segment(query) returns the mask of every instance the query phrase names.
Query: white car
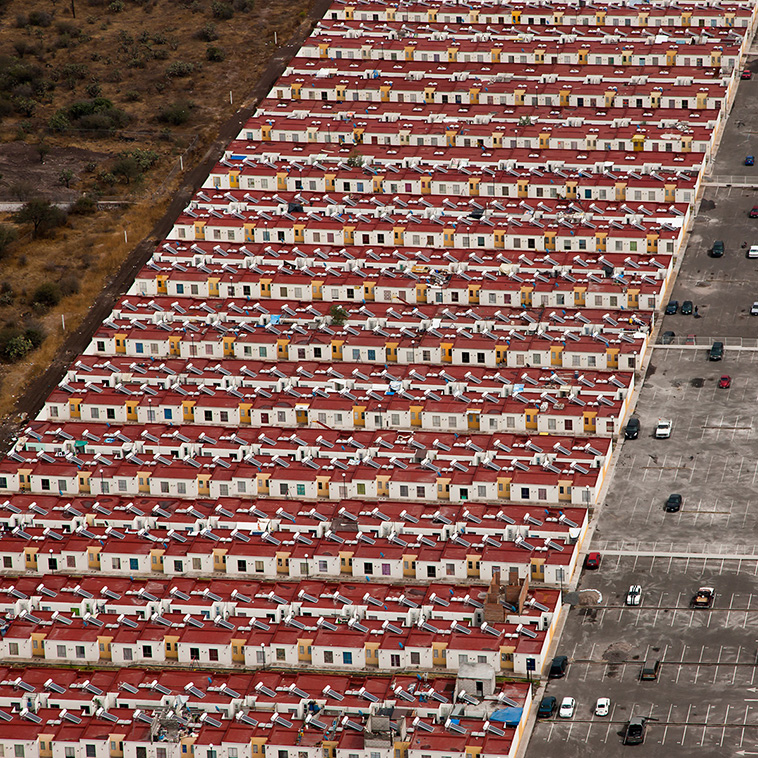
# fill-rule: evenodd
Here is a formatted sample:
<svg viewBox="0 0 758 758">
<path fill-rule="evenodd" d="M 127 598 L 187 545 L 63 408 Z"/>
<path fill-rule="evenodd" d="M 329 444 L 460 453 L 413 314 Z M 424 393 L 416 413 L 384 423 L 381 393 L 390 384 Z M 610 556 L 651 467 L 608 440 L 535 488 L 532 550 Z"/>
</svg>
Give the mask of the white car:
<svg viewBox="0 0 758 758">
<path fill-rule="evenodd" d="M 758 315 L 758 302 L 754 302 L 751 308 L 750 313 L 752 315 Z"/>
<path fill-rule="evenodd" d="M 641 594 L 642 590 L 640 585 L 631 585 L 628 590 L 625 602 L 627 606 L 637 606 L 641 605 Z"/>
<path fill-rule="evenodd" d="M 597 700 L 595 708 L 595 716 L 606 716 L 610 713 L 611 700 L 606 697 L 602 697 Z"/>
<path fill-rule="evenodd" d="M 747 257 L 750 258 L 758 258 L 758 245 L 751 245 L 747 253 Z"/>
<path fill-rule="evenodd" d="M 655 439 L 666 439 L 671 436 L 672 428 L 673 424 L 671 420 L 665 419 L 660 419 L 655 429 L 654 434 Z"/>
<path fill-rule="evenodd" d="M 575 712 L 576 702 L 574 698 L 566 696 L 562 700 L 559 709 L 558 715 L 562 718 L 572 718 Z"/>
</svg>

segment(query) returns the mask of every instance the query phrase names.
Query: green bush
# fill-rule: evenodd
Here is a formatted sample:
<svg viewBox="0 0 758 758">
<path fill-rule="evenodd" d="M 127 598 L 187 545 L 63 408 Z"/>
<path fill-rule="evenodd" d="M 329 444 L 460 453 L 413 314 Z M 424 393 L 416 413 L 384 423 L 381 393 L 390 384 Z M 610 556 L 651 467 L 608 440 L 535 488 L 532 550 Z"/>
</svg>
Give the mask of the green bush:
<svg viewBox="0 0 758 758">
<path fill-rule="evenodd" d="M 0 331 L 0 357 L 7 362 L 15 362 L 25 357 L 31 350 L 35 349 L 41 345 L 45 336 L 43 330 L 37 324 L 24 330 L 17 327 L 7 327 Z"/>
<path fill-rule="evenodd" d="M 204 27 L 198 31 L 196 35 L 198 39 L 209 43 L 217 40 L 219 36 L 216 29 L 215 25 L 209 22 L 210 23 L 206 23 Z"/>
<path fill-rule="evenodd" d="M 93 213 L 97 208 L 97 202 L 95 198 L 90 195 L 82 195 L 73 203 L 68 212 L 73 215 L 87 215 Z"/>
<path fill-rule="evenodd" d="M 40 306 L 43 308 L 50 308 L 58 305 L 62 297 L 61 288 L 57 283 L 47 282 L 39 286 L 35 291 L 31 300 L 31 304 Z"/>
<path fill-rule="evenodd" d="M 0 224 L 0 257 L 2 257 L 13 242 L 17 239 L 18 235 L 17 230 L 10 226 L 4 224 Z"/>
<path fill-rule="evenodd" d="M 48 12 L 34 10 L 29 13 L 28 20 L 29 25 L 43 27 L 49 27 L 52 21 L 52 17 Z"/>
<path fill-rule="evenodd" d="M 176 102 L 165 106 L 161 109 L 157 115 L 157 120 L 162 123 L 167 123 L 176 126 L 186 123 L 191 118 L 191 112 L 193 107 L 191 103 L 185 102 Z"/>
<path fill-rule="evenodd" d="M 218 0 L 214 0 L 211 5 L 211 10 L 213 17 L 222 20 L 230 20 L 234 15 L 234 8 L 229 4 Z"/>
<path fill-rule="evenodd" d="M 221 62 L 225 59 L 226 55 L 224 49 L 218 46 L 214 45 L 210 45 L 206 51 L 206 60 L 213 62 Z"/>
<path fill-rule="evenodd" d="M 48 126 L 58 131 L 64 131 L 70 127 L 101 132 L 111 132 L 117 129 L 125 127 L 131 120 L 131 116 L 124 111 L 115 107 L 111 101 L 102 97 L 96 97 L 87 100 L 75 101 L 65 108 L 58 111 L 49 119 Z"/>
<path fill-rule="evenodd" d="M 192 74 L 195 70 L 195 66 L 193 63 L 185 61 L 173 61 L 166 69 L 166 76 L 170 78 L 186 77 Z"/>
</svg>

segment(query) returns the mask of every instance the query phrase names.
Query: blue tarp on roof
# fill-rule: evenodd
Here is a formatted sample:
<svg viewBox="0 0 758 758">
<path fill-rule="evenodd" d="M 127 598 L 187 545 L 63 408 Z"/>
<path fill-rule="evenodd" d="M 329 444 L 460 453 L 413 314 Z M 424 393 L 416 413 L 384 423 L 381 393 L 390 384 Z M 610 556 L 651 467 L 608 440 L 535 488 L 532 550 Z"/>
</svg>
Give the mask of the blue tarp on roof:
<svg viewBox="0 0 758 758">
<path fill-rule="evenodd" d="M 489 719 L 491 722 L 501 722 L 508 726 L 517 726 L 521 720 L 523 712 L 523 708 L 519 707 L 507 707 L 509 708 L 500 709 L 493 712 Z"/>
</svg>

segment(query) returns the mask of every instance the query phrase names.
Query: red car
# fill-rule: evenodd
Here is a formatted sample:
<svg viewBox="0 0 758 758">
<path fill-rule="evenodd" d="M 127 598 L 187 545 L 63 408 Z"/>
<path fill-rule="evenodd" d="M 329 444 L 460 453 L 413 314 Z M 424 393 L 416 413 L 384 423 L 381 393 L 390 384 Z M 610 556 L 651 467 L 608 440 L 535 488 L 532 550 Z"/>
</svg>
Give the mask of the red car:
<svg viewBox="0 0 758 758">
<path fill-rule="evenodd" d="M 758 218 L 758 206 L 754 206 L 749 212 L 749 217 L 752 218 Z"/>
<path fill-rule="evenodd" d="M 746 80 L 748 80 L 752 78 L 752 72 L 748 69 L 746 69 L 742 71 L 741 75 L 741 79 Z"/>
<path fill-rule="evenodd" d="M 601 554 L 598 552 L 591 552 L 586 556 L 585 563 L 585 568 L 593 570 L 600 568 L 601 558 Z"/>
<path fill-rule="evenodd" d="M 718 388 L 725 389 L 730 388 L 731 384 L 731 377 L 728 375 L 723 375 L 720 379 L 718 383 Z"/>
</svg>

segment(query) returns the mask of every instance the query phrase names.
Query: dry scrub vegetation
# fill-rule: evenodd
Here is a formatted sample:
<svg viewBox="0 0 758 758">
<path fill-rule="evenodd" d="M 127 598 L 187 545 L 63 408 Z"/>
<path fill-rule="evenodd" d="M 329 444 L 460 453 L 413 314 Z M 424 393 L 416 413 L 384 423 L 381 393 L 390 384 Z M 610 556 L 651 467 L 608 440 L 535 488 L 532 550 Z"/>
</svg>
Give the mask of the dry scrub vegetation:
<svg viewBox="0 0 758 758">
<path fill-rule="evenodd" d="M 180 154 L 185 156 L 185 170 L 201 158 L 218 133 L 219 126 L 242 104 L 273 55 L 275 31 L 281 44 L 305 19 L 310 0 L 48 0 L 42 1 L 0 0 L 0 203 L 21 203 L 22 211 L 3 206 L 0 227 L 0 418 L 7 416 L 28 380 L 46 368 L 62 341 L 61 314 L 65 314 L 67 331 L 76 328 L 99 292 L 137 242 L 146 236 L 163 213 L 182 180 L 177 168 Z M 100 200 L 124 200 L 129 202 L 98 210 Z M 57 209 L 55 204 L 76 203 L 68 214 Z"/>
</svg>

